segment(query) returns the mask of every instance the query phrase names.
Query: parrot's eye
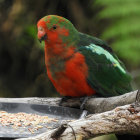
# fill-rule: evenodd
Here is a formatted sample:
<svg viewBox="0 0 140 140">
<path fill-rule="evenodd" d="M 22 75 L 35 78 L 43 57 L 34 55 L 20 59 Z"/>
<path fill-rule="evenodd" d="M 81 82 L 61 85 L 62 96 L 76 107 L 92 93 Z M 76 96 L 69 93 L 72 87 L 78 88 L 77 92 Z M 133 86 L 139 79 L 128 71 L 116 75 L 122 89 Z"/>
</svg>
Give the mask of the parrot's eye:
<svg viewBox="0 0 140 140">
<path fill-rule="evenodd" d="M 55 30 L 57 28 L 56 24 L 55 26 L 54 24 L 52 28 Z"/>
</svg>

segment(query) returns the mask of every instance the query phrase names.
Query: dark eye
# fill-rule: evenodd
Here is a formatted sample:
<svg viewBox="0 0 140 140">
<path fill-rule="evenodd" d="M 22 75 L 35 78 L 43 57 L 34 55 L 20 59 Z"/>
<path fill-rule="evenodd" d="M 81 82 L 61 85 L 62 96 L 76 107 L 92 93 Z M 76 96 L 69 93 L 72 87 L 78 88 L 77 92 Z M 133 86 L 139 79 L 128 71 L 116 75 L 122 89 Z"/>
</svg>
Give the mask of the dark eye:
<svg viewBox="0 0 140 140">
<path fill-rule="evenodd" d="M 57 28 L 56 24 L 55 26 L 54 24 L 52 28 L 55 30 Z"/>
</svg>

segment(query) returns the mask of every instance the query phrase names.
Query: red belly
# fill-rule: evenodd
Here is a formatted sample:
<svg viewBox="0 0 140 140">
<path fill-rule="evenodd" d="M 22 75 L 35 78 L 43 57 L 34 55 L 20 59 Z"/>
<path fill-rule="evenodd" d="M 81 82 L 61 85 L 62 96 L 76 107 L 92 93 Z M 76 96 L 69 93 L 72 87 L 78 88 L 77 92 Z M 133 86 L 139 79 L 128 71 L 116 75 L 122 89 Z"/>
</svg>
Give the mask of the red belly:
<svg viewBox="0 0 140 140">
<path fill-rule="evenodd" d="M 79 53 L 76 53 L 71 59 L 66 62 L 65 66 L 65 70 L 61 72 L 57 72 L 56 74 L 56 78 L 54 79 L 52 78 L 51 73 L 48 68 L 47 71 L 48 75 L 54 86 L 59 93 L 64 96 L 71 96 L 75 97 L 82 96 L 89 96 L 94 94 L 96 92 L 88 85 L 87 80 L 88 72 L 88 68 L 85 62 L 85 59 L 83 55 Z"/>
</svg>

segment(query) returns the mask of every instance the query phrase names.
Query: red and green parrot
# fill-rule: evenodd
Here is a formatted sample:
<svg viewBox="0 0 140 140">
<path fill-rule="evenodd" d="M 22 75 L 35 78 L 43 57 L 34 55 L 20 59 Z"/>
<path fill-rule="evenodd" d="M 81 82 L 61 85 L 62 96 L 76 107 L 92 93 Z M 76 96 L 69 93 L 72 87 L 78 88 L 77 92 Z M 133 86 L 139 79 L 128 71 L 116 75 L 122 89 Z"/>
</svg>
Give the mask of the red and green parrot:
<svg viewBox="0 0 140 140">
<path fill-rule="evenodd" d="M 44 17 L 38 21 L 37 25 L 38 29 L 38 39 L 41 41 L 45 40 L 45 62 L 48 76 L 51 81 L 56 89 L 62 96 L 78 97 L 96 95 L 96 94 L 105 97 L 114 96 L 126 93 L 127 92 L 132 91 L 131 83 L 131 78 L 122 62 L 118 58 L 114 53 L 110 47 L 103 41 L 99 39 L 77 31 L 77 30 L 70 21 L 62 17 L 55 15 L 50 15 Z"/>
<path fill-rule="evenodd" d="M 122 62 L 118 58 L 114 53 L 110 47 L 103 41 L 97 38 L 78 32 L 77 30 L 70 21 L 62 17 L 54 15 L 50 15 L 44 17 L 38 21 L 37 25 L 38 29 L 38 39 L 41 41 L 45 41 L 45 62 L 48 76 L 51 81 L 58 92 L 63 96 L 78 97 L 95 95 L 99 95 L 105 97 L 120 95 L 130 91 L 132 91 L 131 82 L 131 78 Z M 117 137 L 121 140 L 127 139 L 128 140 L 139 140 L 139 136 L 124 135 Z"/>
</svg>

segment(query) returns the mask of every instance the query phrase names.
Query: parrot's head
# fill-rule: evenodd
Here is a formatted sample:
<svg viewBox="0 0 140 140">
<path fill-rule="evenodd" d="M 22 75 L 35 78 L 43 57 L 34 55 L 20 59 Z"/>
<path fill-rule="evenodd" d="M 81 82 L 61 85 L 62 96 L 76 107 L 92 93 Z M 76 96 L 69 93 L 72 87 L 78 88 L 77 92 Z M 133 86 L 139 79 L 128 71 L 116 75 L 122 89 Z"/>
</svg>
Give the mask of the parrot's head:
<svg viewBox="0 0 140 140">
<path fill-rule="evenodd" d="M 62 17 L 55 15 L 48 15 L 50 16 L 46 16 L 39 20 L 37 24 L 38 32 L 38 38 L 40 42 L 43 41 L 45 41 L 46 44 L 58 44 L 62 43 L 66 44 L 71 45 L 75 42 L 77 41 L 78 36 L 78 32 L 71 22 L 68 20 Z"/>
</svg>

